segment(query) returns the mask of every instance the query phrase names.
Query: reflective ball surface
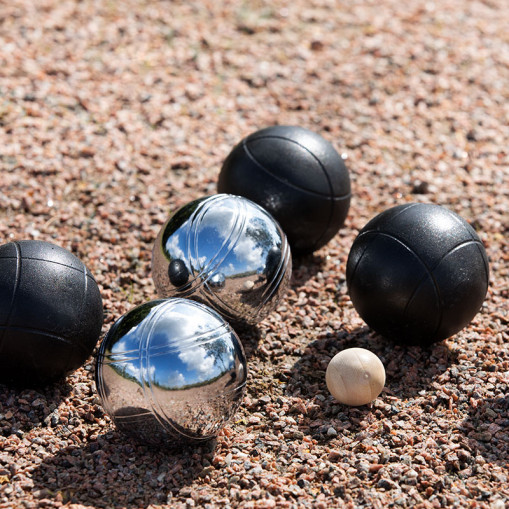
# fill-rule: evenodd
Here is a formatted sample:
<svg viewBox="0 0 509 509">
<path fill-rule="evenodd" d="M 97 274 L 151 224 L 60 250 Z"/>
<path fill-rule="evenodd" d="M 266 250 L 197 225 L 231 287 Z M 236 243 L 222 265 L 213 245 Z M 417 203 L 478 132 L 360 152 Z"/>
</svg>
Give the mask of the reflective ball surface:
<svg viewBox="0 0 509 509">
<path fill-rule="evenodd" d="M 176 298 L 150 301 L 132 309 L 115 322 L 101 344 L 96 362 L 96 385 L 105 410 L 113 419 L 118 429 L 146 444 L 165 444 L 172 447 L 213 438 L 233 415 L 241 402 L 246 384 L 247 366 L 243 348 L 236 334 L 218 313 L 200 303 L 185 299 Z"/>
<path fill-rule="evenodd" d="M 192 298 L 208 305 L 232 322 L 245 322 L 253 324 L 267 316 L 276 306 L 286 291 L 291 275 L 291 257 L 290 248 L 285 235 L 278 223 L 263 209 L 246 198 L 230 195 L 220 194 L 190 202 L 175 212 L 161 229 L 153 247 L 152 260 L 152 276 L 159 296 L 166 298 L 174 296 Z"/>
<path fill-rule="evenodd" d="M 351 300 L 358 313 L 370 327 L 380 334 L 399 343 L 426 345 L 448 338 L 466 326 L 480 309 L 487 292 L 489 280 L 488 260 L 485 249 L 475 230 L 461 217 L 444 207 L 435 204 L 411 203 L 390 208 L 376 216 L 360 231 L 351 248 L 346 266 L 346 279 Z"/>
</svg>

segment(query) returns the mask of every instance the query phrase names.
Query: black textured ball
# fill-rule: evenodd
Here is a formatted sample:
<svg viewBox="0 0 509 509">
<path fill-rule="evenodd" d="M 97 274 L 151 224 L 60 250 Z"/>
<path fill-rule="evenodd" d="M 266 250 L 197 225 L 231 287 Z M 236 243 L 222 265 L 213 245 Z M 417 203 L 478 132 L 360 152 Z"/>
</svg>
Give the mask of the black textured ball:
<svg viewBox="0 0 509 509">
<path fill-rule="evenodd" d="M 13 242 L 0 246 L 0 383 L 19 386 L 36 386 L 51 382 L 80 367 L 91 354 L 100 335 L 103 321 L 102 300 L 96 281 L 82 262 L 66 249 L 47 242 L 31 240 Z"/>
<path fill-rule="evenodd" d="M 186 266 L 184 261 L 180 259 L 174 259 L 169 263 L 168 270 L 168 276 L 171 284 L 178 288 L 183 286 L 187 284 L 189 279 L 189 272 Z"/>
<path fill-rule="evenodd" d="M 413 203 L 390 208 L 374 218 L 360 231 L 351 248 L 347 262 L 346 275 L 348 289 L 352 303 L 363 320 L 376 332 L 399 343 L 427 345 L 451 336 L 465 327 L 480 309 L 487 292 L 489 277 L 488 261 L 484 246 L 473 228 L 463 219 L 448 209 L 438 205 Z"/>
<path fill-rule="evenodd" d="M 293 126 L 272 126 L 253 133 L 236 145 L 224 162 L 218 180 L 218 192 L 243 196 L 253 201 L 267 210 L 279 223 L 286 234 L 294 254 L 310 253 L 321 247 L 333 238 L 345 221 L 350 203 L 350 181 L 348 171 L 341 157 L 330 143 L 321 136 L 305 128 Z"/>
</svg>

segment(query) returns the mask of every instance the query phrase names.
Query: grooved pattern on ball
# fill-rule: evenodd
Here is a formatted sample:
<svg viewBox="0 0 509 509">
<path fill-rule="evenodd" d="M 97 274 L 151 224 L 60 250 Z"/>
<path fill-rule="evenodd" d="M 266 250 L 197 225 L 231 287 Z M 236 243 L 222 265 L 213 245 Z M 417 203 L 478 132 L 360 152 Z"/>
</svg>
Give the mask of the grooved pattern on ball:
<svg viewBox="0 0 509 509">
<path fill-rule="evenodd" d="M 19 245 L 16 243 L 12 243 L 4 246 L 5 253 L 2 259 L 13 258 L 16 260 L 14 264 L 4 264 L 2 278 L 5 281 L 13 281 L 14 283 L 11 287 L 7 284 L 0 284 L 0 302 L 9 302 L 9 306 L 0 306 L 0 324 L 5 324 L 6 328 L 10 326 L 10 322 L 12 310 L 19 285 L 21 265 L 21 257 L 19 251 Z M 5 328 L 2 333 L 2 344 L 4 339 Z"/>
<path fill-rule="evenodd" d="M 468 324 L 481 306 L 487 291 L 489 275 L 488 263 L 484 248 L 474 229 L 460 217 L 443 207 L 429 204 L 407 204 L 384 211 L 369 222 L 361 231 L 353 243 L 347 262 L 347 282 L 351 299 L 360 316 L 376 331 L 383 335 L 404 342 L 425 344 L 444 339 L 456 333 Z"/>
<path fill-rule="evenodd" d="M 188 255 L 194 262 L 198 274 L 204 283 L 210 276 L 214 274 L 221 265 L 228 264 L 228 260 L 244 231 L 247 220 L 247 213 L 245 201 L 237 199 L 231 199 L 227 196 L 216 196 L 204 203 L 195 219 L 191 219 L 194 227 L 189 229 L 190 247 Z M 223 225 L 228 222 L 227 234 L 212 256 L 205 255 L 210 251 L 210 237 L 219 236 L 217 224 Z M 221 206 L 221 217 L 217 219 L 216 210 Z"/>
<path fill-rule="evenodd" d="M 279 136 L 265 136 L 242 141 L 247 155 L 264 171 L 275 179 L 297 190 L 325 197 L 336 197 L 329 177 L 322 163 L 310 150 L 293 140 Z M 309 167 L 314 167 L 320 171 L 303 172 L 295 174 L 294 167 L 305 164 Z M 283 152 L 279 150 L 281 141 L 295 146 L 298 152 L 293 151 Z M 281 168 L 279 174 L 275 173 L 270 166 Z M 338 197 L 344 197 L 343 193 Z"/>
<path fill-rule="evenodd" d="M 112 416 L 119 428 L 150 443 L 175 439 L 203 440 L 215 435 L 238 407 L 246 381 L 246 366 L 242 346 L 231 327 L 214 311 L 197 302 L 179 298 L 150 301 L 131 310 L 113 325 L 99 348 L 96 367 L 96 383 L 106 411 Z"/>
<path fill-rule="evenodd" d="M 296 194 L 310 195 L 307 199 L 312 199 L 311 195 L 316 195 L 320 201 L 324 201 L 323 205 L 316 208 L 312 223 L 308 223 L 305 217 L 298 227 L 299 235 L 303 236 L 314 230 L 316 238 L 314 245 L 320 244 L 321 239 L 326 236 L 334 220 L 336 210 L 340 209 L 338 202 L 350 199 L 350 193 L 335 196 L 330 178 L 320 160 L 307 149 L 298 143 L 288 138 L 280 137 L 260 137 L 250 141 L 244 140 L 244 148 L 248 157 L 263 171 L 284 185 L 294 189 Z M 295 179 L 295 172 L 286 171 L 284 175 L 278 175 L 271 171 L 267 164 L 280 168 L 293 170 L 300 165 L 307 164 L 301 160 L 307 158 L 309 167 L 315 166 L 318 170 L 300 174 L 302 182 L 295 182 L 290 179 Z M 299 153 L 298 159 L 291 151 L 279 151 L 277 144 L 273 142 L 282 141 L 293 144 L 298 147 Z M 280 220 L 287 214 L 295 214 L 296 210 L 292 206 L 292 210 L 284 211 L 283 207 L 279 207 L 277 212 L 273 211 Z M 259 142 L 263 142 L 261 149 L 257 151 L 257 156 L 253 155 L 254 149 Z M 267 201 L 263 201 L 263 205 L 270 211 L 272 205 Z M 273 161 L 264 161 L 266 154 L 271 154 Z M 316 230 L 317 219 L 320 221 L 320 229 Z M 274 201 L 271 195 L 268 199 Z M 286 219 L 283 224 L 288 224 Z M 302 175 L 306 176 L 303 180 Z"/>
<path fill-rule="evenodd" d="M 96 282 L 83 263 L 67 250 L 51 243 L 40 241 L 18 241 L 0 246 L 0 364 L 1 378 L 6 384 L 37 385 L 47 383 L 66 374 L 82 365 L 92 352 L 100 333 L 102 325 L 102 301 Z"/>
<path fill-rule="evenodd" d="M 368 243 L 361 256 L 357 261 L 354 271 L 350 276 L 351 284 L 350 296 L 357 310 L 361 316 L 369 316 L 368 324 L 375 330 L 380 331 L 383 335 L 386 330 L 400 329 L 402 323 L 410 331 L 414 326 L 414 320 L 409 321 L 406 312 L 411 298 L 420 283 L 426 281 L 425 287 L 428 291 L 428 297 L 419 309 L 419 315 L 427 317 L 425 321 L 427 328 L 435 330 L 440 320 L 439 291 L 431 273 L 419 256 L 402 241 L 386 233 L 368 231 L 359 235 L 359 244 Z M 383 259 L 387 260 L 404 258 L 408 261 L 404 264 L 383 263 Z M 362 273 L 363 286 L 355 284 L 356 276 L 358 272 Z M 363 298 L 366 293 L 370 295 L 369 299 Z M 380 305 L 374 305 L 378 301 Z"/>
<path fill-rule="evenodd" d="M 332 145 L 319 135 L 308 130 L 293 126 L 273 126 L 253 133 L 236 145 L 224 162 L 218 180 L 218 191 L 247 197 L 260 205 L 272 214 L 286 233 L 293 252 L 302 254 L 313 251 L 325 244 L 334 236 L 345 221 L 350 202 L 350 182 L 348 172 L 343 161 Z"/>
<path fill-rule="evenodd" d="M 164 224 L 154 244 L 152 262 L 152 275 L 158 294 L 163 297 L 187 297 L 204 302 L 230 320 L 237 322 L 242 321 L 253 323 L 263 318 L 273 309 L 286 289 L 291 273 L 291 253 L 285 234 L 266 210 L 248 199 L 239 196 L 220 194 L 187 204 Z M 177 272 L 170 272 L 177 261 L 179 274 L 186 271 L 183 286 L 175 285 Z"/>
</svg>

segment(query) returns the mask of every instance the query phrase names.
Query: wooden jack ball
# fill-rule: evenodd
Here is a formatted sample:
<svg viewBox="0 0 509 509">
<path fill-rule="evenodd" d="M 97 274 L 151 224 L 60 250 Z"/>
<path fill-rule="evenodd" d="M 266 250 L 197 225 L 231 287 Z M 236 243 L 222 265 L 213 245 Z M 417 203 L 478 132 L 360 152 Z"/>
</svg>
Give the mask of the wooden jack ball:
<svg viewBox="0 0 509 509">
<path fill-rule="evenodd" d="M 329 391 L 338 402 L 352 406 L 359 406 L 367 404 L 375 400 L 382 391 L 385 383 L 385 369 L 380 359 L 370 351 L 362 348 L 349 348 L 338 353 L 331 360 L 326 371 L 326 383 Z"/>
</svg>

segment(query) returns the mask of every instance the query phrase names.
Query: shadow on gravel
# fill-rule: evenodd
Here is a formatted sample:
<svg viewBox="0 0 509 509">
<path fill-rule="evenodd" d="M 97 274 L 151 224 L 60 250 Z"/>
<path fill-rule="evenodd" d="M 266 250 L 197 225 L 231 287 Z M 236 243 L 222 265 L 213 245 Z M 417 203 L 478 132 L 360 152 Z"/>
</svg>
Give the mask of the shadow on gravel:
<svg viewBox="0 0 509 509">
<path fill-rule="evenodd" d="M 482 400 L 471 398 L 471 405 L 469 409 L 468 416 L 460 425 L 460 429 L 466 438 L 466 442 L 469 447 L 470 458 L 466 460 L 472 459 L 476 456 L 481 456 L 488 463 L 494 463 L 505 467 L 509 469 L 509 395 L 502 395 L 499 397 Z"/>
<path fill-rule="evenodd" d="M 312 254 L 292 259 L 293 268 L 292 269 L 292 275 L 290 281 L 290 287 L 297 288 L 303 285 L 307 281 L 315 276 L 322 268 L 324 261 L 323 257 Z M 248 360 L 258 348 L 261 338 L 260 331 L 257 324 L 252 325 L 245 322 L 234 322 L 230 321 L 230 323 L 239 337 L 242 343 Z"/>
<path fill-rule="evenodd" d="M 373 352 L 380 358 L 384 365 L 386 372 L 386 387 L 394 396 L 409 397 L 413 396 L 424 390 L 429 389 L 431 382 L 441 374 L 446 371 L 451 361 L 451 353 L 446 343 L 437 343 L 427 348 L 398 345 L 383 338 L 366 327 L 356 329 L 352 333 L 340 332 L 335 336 L 318 339 L 308 344 L 301 357 L 294 365 L 287 384 L 288 393 L 298 393 L 302 396 L 312 398 L 319 393 L 328 396 L 325 380 L 325 372 L 332 357 L 342 350 L 355 347 L 364 348 Z"/>
<path fill-rule="evenodd" d="M 309 255 L 295 256 L 292 259 L 292 275 L 290 284 L 293 288 L 301 286 L 314 277 L 317 273 L 321 271 L 325 262 L 324 257 L 316 254 L 307 254 Z"/>
<path fill-rule="evenodd" d="M 247 359 L 249 359 L 257 349 L 259 345 L 261 337 L 259 329 L 257 325 L 251 325 L 244 323 L 240 324 L 231 324 L 238 336 L 243 346 Z"/>
<path fill-rule="evenodd" d="M 422 391 L 429 390 L 431 383 L 448 368 L 451 361 L 451 353 L 446 343 L 438 343 L 428 348 L 400 346 L 383 338 L 366 327 L 361 327 L 350 333 L 343 332 L 313 341 L 306 348 L 299 359 L 285 375 L 286 395 L 303 399 L 310 403 L 309 408 L 305 409 L 306 418 L 301 422 L 303 431 L 307 430 L 316 438 L 334 438 L 334 433 L 327 435 L 329 423 L 334 422 L 334 428 L 339 434 L 342 430 L 359 431 L 363 428 L 360 424 L 372 411 L 372 406 L 350 407 L 338 403 L 330 394 L 326 386 L 325 375 L 328 364 L 334 355 L 347 348 L 358 347 L 372 351 L 380 358 L 386 368 L 386 379 L 385 392 L 394 397 L 404 399 L 418 395 Z M 399 411 L 394 407 L 394 413 Z"/>
<path fill-rule="evenodd" d="M 65 504 L 79 504 L 101 508 L 124 507 L 130 509 L 144 508 L 150 505 L 171 505 L 172 497 L 178 493 L 182 496 L 182 489 L 191 484 L 199 475 L 206 475 L 216 444 L 212 441 L 197 447 L 176 450 L 148 448 L 137 444 L 115 430 L 98 437 L 95 441 L 82 446 L 67 447 L 51 457 L 46 459 L 33 471 L 32 478 L 40 500 L 58 498 Z"/>
<path fill-rule="evenodd" d="M 67 380 L 63 380 L 39 389 L 18 389 L 0 385 L 0 413 L 3 417 L 0 421 L 0 434 L 4 436 L 15 433 L 28 431 L 34 427 L 51 423 L 53 414 L 64 399 L 69 396 L 72 391 L 72 387 Z"/>
</svg>

